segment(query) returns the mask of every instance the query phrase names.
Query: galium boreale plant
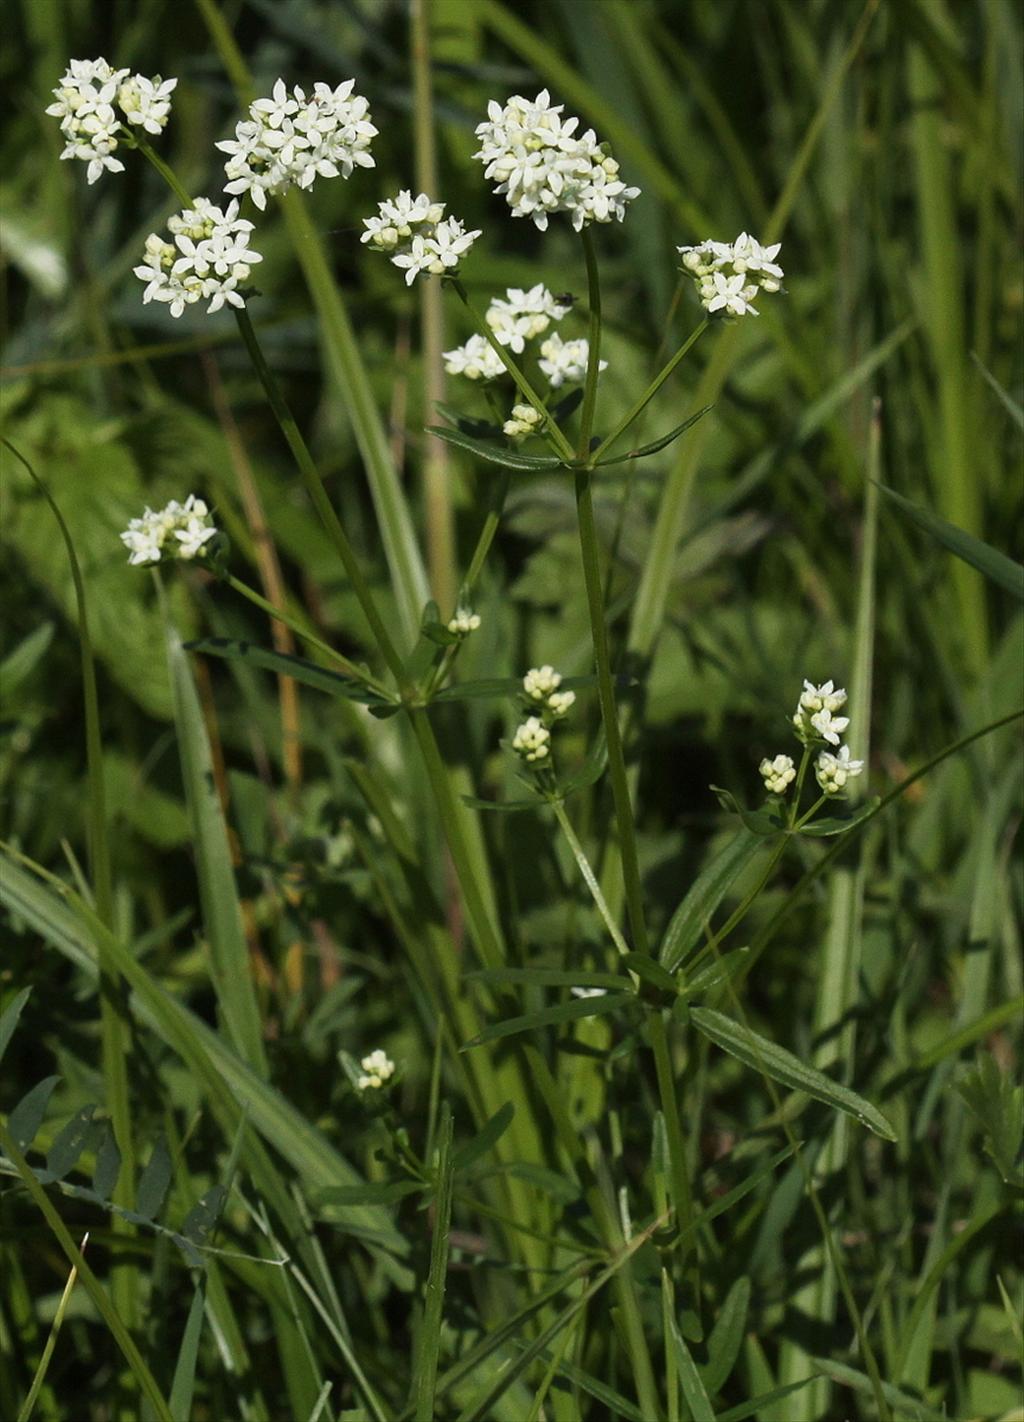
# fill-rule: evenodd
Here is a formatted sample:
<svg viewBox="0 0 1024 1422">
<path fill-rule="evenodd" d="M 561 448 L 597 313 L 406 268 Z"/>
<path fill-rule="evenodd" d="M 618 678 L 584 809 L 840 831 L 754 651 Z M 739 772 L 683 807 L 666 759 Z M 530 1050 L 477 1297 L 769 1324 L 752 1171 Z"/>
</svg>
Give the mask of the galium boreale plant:
<svg viewBox="0 0 1024 1422">
<path fill-rule="evenodd" d="M 271 200 L 321 180 L 367 178 L 377 129 L 353 82 L 291 89 L 282 78 L 218 146 L 226 155 L 223 198 L 193 197 L 149 143 L 167 123 L 175 80 L 146 79 L 97 61 L 73 61 L 51 107 L 68 141 L 63 157 L 87 160 L 89 183 L 123 166 L 114 151 L 135 148 L 157 169 L 182 204 L 164 236 L 151 233 L 136 271 L 144 301 L 164 305 L 173 319 L 194 305 L 230 310 L 267 399 L 364 617 L 379 661 L 372 670 L 355 663 L 231 572 L 230 549 L 199 494 L 140 515 L 121 536 L 132 564 L 154 568 L 173 561 L 202 565 L 223 585 L 291 626 L 317 659 L 289 658 L 289 674 L 365 705 L 379 719 L 403 715 L 413 731 L 458 881 L 492 1019 L 466 1042 L 467 986 L 455 954 L 440 968 L 447 987 L 440 995 L 453 1075 L 469 1082 L 496 1144 L 508 1122 L 486 1063 L 489 1042 L 511 1038 L 518 1070 L 547 1112 L 555 1150 L 582 1184 L 616 1295 L 634 1391 L 643 1417 L 677 1416 L 679 1377 L 686 1392 L 694 1370 L 687 1343 L 702 1337 L 699 1232 L 708 1215 L 695 1197 L 680 1093 L 678 1041 L 693 1028 L 761 1074 L 851 1115 L 885 1138 L 893 1137 L 888 1121 L 867 1101 L 748 1029 L 731 983 L 737 956 L 717 949 L 750 909 L 752 894 L 715 934 L 704 931 L 729 883 L 696 913 L 686 899 L 659 947 L 648 922 L 605 601 L 604 568 L 594 510 L 593 482 L 606 467 L 645 458 L 670 445 L 708 411 L 701 409 L 643 446 L 623 441 L 697 342 L 720 325 L 758 317 L 757 302 L 781 290 L 778 244 L 763 246 L 750 235 L 679 246 L 680 272 L 693 281 L 700 319 L 630 407 L 620 411 L 601 398 L 602 348 L 601 228 L 626 221 L 641 192 L 625 180 L 607 144 L 542 92 L 489 103 L 474 154 L 508 213 L 544 231 L 563 222 L 577 235 L 585 289 L 585 334 L 576 329 L 578 304 L 542 285 L 507 289 L 477 311 L 461 276 L 484 232 L 469 229 L 436 195 L 402 189 L 363 221 L 362 243 L 398 268 L 407 284 L 439 280 L 473 328 L 463 343 L 444 353 L 445 368 L 484 400 L 476 414 L 445 406 L 429 433 L 494 470 L 494 491 L 452 607 L 424 606 L 419 642 L 409 649 L 385 614 L 262 349 L 251 315 L 260 218 Z M 537 976 L 509 965 L 478 874 L 430 714 L 432 704 L 488 694 L 517 702 L 519 714 L 505 743 L 526 793 L 513 802 L 472 799 L 473 809 L 550 813 L 590 894 L 611 951 L 607 971 L 590 973 L 572 966 Z M 511 478 L 542 474 L 566 478 L 574 490 L 594 674 L 572 679 L 543 664 L 508 684 L 459 682 L 460 652 L 482 623 L 472 598 L 497 530 Z M 652 1170 L 642 1229 L 634 1228 L 620 1163 L 604 1155 L 593 1130 L 585 1145 L 562 1100 L 539 1032 L 589 1016 L 616 1023 L 650 1054 L 661 1109 L 652 1125 Z M 838 834 L 874 809 L 869 803 L 848 816 L 824 814 L 866 768 L 841 743 L 845 692 L 806 682 L 792 724 L 799 758 L 782 753 L 760 762 L 768 803 L 750 811 L 725 796 L 750 831 L 775 845 L 769 871 L 794 836 Z M 425 1164 L 436 1136 L 417 1154 L 410 1124 L 399 1119 L 393 1063 L 383 1047 L 341 1065 L 408 1179 L 441 1191 L 446 1169 Z M 608 774 L 625 900 L 625 922 L 610 908 L 567 807 L 570 797 Z M 596 687 L 602 728 L 582 766 L 564 768 L 559 740 L 581 693 Z M 651 1303 L 630 1259 L 648 1236 L 657 1239 L 663 1330 L 650 1330 Z M 517 996 L 528 981 L 567 993 L 538 1014 Z M 508 1245 L 534 1266 L 548 1256 L 512 1225 Z M 742 1020 L 700 1004 L 724 983 Z M 243 656 L 243 647 L 220 640 L 195 645 L 219 656 Z M 658 1388 L 652 1359 L 659 1350 L 665 1361 L 666 1388 Z M 434 1290 L 445 1268 L 443 1254 L 430 1265 Z M 800 805 L 811 780 L 819 792 L 807 809 Z"/>
</svg>

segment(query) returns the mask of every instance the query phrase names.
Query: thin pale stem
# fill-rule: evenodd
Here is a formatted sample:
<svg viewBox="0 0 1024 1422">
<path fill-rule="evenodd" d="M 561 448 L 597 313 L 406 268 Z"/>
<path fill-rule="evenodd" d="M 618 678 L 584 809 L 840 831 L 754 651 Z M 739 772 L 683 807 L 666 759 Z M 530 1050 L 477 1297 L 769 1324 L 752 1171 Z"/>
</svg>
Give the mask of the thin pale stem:
<svg viewBox="0 0 1024 1422">
<path fill-rule="evenodd" d="M 557 799 L 552 799 L 550 803 L 596 906 L 618 952 L 625 956 L 630 950 L 621 933 L 616 925 L 592 868 L 565 810 L 563 803 Z"/>
<path fill-rule="evenodd" d="M 683 1256 L 696 1245 L 692 1233 L 687 1233 L 693 1213 L 691 1190 L 681 1123 L 681 1112 L 677 1097 L 664 1017 L 661 1009 L 654 1009 L 648 1014 L 648 1033 L 655 1065 L 661 1107 L 665 1122 L 669 1156 L 670 1180 L 677 1229 L 684 1234 L 679 1246 Z M 699 1302 L 695 1297 L 693 1304 L 696 1309 Z"/>
<path fill-rule="evenodd" d="M 592 461 L 597 461 L 634 422 L 707 328 L 710 323 L 706 317 L 694 330 L 680 348 L 672 356 L 644 392 L 619 423 L 602 441 L 593 453 Z"/>
<path fill-rule="evenodd" d="M 584 390 L 578 446 L 578 459 L 583 462 L 588 460 L 596 403 L 597 386 L 600 370 L 600 352 L 602 316 L 600 282 L 595 248 L 589 227 L 583 227 L 581 234 L 588 284 L 589 325 L 588 330 L 588 359 Z"/>
<path fill-rule="evenodd" d="M 357 665 L 309 630 L 301 620 L 291 615 L 286 609 L 271 602 L 232 574 L 222 572 L 221 577 L 231 588 L 270 616 L 288 627 L 301 638 L 341 667 L 347 675 L 386 698 L 393 699 L 393 693 L 385 684 Z"/>
</svg>

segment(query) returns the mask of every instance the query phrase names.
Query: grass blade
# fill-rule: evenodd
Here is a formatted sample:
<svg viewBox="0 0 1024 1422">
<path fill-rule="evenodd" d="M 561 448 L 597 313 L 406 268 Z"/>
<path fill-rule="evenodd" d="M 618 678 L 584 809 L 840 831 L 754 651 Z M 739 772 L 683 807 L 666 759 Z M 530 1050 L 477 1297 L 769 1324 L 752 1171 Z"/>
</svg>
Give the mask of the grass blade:
<svg viewBox="0 0 1024 1422">
<path fill-rule="evenodd" d="M 431 1254 L 422 1321 L 416 1351 L 415 1406 L 415 1422 L 432 1422 L 435 1415 L 435 1398 L 447 1271 L 454 1170 L 452 1155 L 452 1139 L 453 1125 L 450 1107 L 444 1102 L 441 1113 L 436 1160 L 436 1189 Z"/>
<path fill-rule="evenodd" d="M 984 576 L 1024 603 L 1024 567 L 1000 551 L 883 484 L 879 484 L 880 488 L 915 525 L 949 550 L 959 559 L 981 572 Z"/>
</svg>

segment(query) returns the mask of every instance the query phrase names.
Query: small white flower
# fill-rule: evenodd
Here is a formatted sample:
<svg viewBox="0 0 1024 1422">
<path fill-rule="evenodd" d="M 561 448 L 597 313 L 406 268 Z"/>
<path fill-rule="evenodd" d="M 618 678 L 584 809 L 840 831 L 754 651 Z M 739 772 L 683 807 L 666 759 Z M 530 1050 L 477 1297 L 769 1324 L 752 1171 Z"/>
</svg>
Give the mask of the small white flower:
<svg viewBox="0 0 1024 1422">
<path fill-rule="evenodd" d="M 229 155 L 224 169 L 228 180 L 225 191 L 232 194 L 250 193 L 257 208 L 264 211 L 268 195 L 282 194 L 293 186 L 308 190 L 317 177 L 349 177 L 356 166 L 374 167 L 369 145 L 378 132 L 371 122 L 367 100 L 353 91 L 355 80 L 347 80 L 333 89 L 325 83 L 316 83 L 310 96 L 297 86 L 289 91 L 282 78 L 277 80 L 270 98 L 259 99 L 250 105 L 248 118 L 237 123 L 234 139 L 218 142 L 216 146 Z"/>
<path fill-rule="evenodd" d="M 816 737 L 838 746 L 840 742 L 841 735 L 849 725 L 849 717 L 836 717 L 827 709 L 823 709 L 810 716 L 809 721 Z"/>
<path fill-rule="evenodd" d="M 536 432 L 539 426 L 543 424 L 544 417 L 537 409 L 530 405 L 524 404 L 518 404 L 513 407 L 511 418 L 505 421 L 503 425 L 503 432 L 511 438 L 522 439 Z"/>
<path fill-rule="evenodd" d="M 595 987 L 573 986 L 570 989 L 571 995 L 579 999 L 589 999 L 601 997 L 607 994 L 607 988 Z"/>
<path fill-rule="evenodd" d="M 92 60 L 72 60 L 58 87 L 53 90 L 56 102 L 46 108 L 46 114 L 59 118 L 66 145 L 60 156 L 64 159 L 76 159 L 88 163 L 87 180 L 92 185 L 104 171 L 122 172 L 125 166 L 113 155 L 122 136 L 122 122 L 143 127 L 149 133 L 158 135 L 166 125 L 171 107 L 170 96 L 177 84 L 177 79 L 148 78 L 139 74 L 131 75 L 127 68 L 114 70 L 103 57 Z"/>
<path fill-rule="evenodd" d="M 523 682 L 525 694 L 531 700 L 539 702 L 547 700 L 550 695 L 558 690 L 562 681 L 562 676 L 552 666 L 547 665 L 529 670 L 525 676 Z"/>
<path fill-rule="evenodd" d="M 564 341 L 557 331 L 541 344 L 540 368 L 547 377 L 552 387 L 557 389 L 564 383 L 582 383 L 586 378 L 589 359 L 589 341 L 585 338 Z M 600 360 L 599 370 L 607 369 L 607 361 Z"/>
<path fill-rule="evenodd" d="M 381 1089 L 394 1075 L 395 1065 L 383 1050 L 378 1049 L 361 1059 L 360 1064 L 362 1072 L 357 1081 L 357 1086 L 360 1091 Z"/>
<path fill-rule="evenodd" d="M 564 717 L 575 703 L 576 695 L 574 691 L 568 690 L 564 692 L 560 691 L 551 693 L 547 699 L 547 708 L 551 715 L 556 718 Z"/>
<path fill-rule="evenodd" d="M 152 233 L 146 240 L 143 264 L 134 268 L 134 274 L 146 283 L 143 302 L 157 301 L 167 305 L 172 316 L 179 317 L 187 306 L 202 300 L 208 301 L 207 314 L 213 314 L 226 303 L 241 308 L 245 303 L 238 287 L 249 280 L 252 266 L 260 262 L 263 256 L 248 246 L 252 223 L 237 217 L 238 202 L 234 199 L 224 211 L 205 198 L 197 198 L 192 207 L 170 218 L 167 225 L 174 238 L 173 244 Z"/>
<path fill-rule="evenodd" d="M 846 689 L 836 688 L 831 680 L 818 686 L 805 679 L 804 688 L 799 700 L 799 707 L 811 714 L 822 710 L 826 710 L 833 713 L 841 709 L 847 701 Z"/>
<path fill-rule="evenodd" d="M 562 105 L 551 106 L 548 90 L 543 90 L 532 101 L 515 94 L 503 106 L 489 101 L 487 120 L 477 126 L 476 134 L 482 146 L 474 156 L 485 164 L 485 177 L 495 180 L 495 193 L 504 195 L 514 216 L 531 218 L 540 230 L 546 230 L 550 213 L 568 213 L 576 230 L 592 222 L 623 221 L 627 204 L 640 194 L 638 188 L 626 186 L 620 179 L 618 166 L 591 129 L 578 135 L 579 120 L 575 117 L 562 119 Z"/>
<path fill-rule="evenodd" d="M 481 617 L 469 609 L 459 608 L 447 624 L 447 630 L 456 636 L 464 637 L 477 630 L 481 625 Z"/>
<path fill-rule="evenodd" d="M 496 298 L 491 302 L 486 314 L 486 320 L 500 343 L 508 346 L 516 353 L 522 353 L 526 341 L 542 334 L 553 320 L 561 320 L 567 313 L 570 307 L 559 304 L 542 282 L 528 290 L 513 288 L 507 289 L 505 298 Z"/>
<path fill-rule="evenodd" d="M 487 340 L 481 334 L 474 334 L 461 346 L 444 353 L 445 369 L 450 374 L 461 374 L 472 380 L 488 381 L 505 373 L 505 367 L 500 357 Z"/>
<path fill-rule="evenodd" d="M 528 717 L 517 729 L 512 740 L 512 748 L 529 763 L 535 763 L 548 758 L 550 754 L 550 732 L 538 717 Z"/>
<path fill-rule="evenodd" d="M 781 754 L 775 756 L 773 760 L 763 759 L 760 764 L 759 770 L 768 791 L 773 794 L 781 795 L 785 793 L 789 785 L 796 778 L 796 769 L 792 758 L 787 755 Z"/>
<path fill-rule="evenodd" d="M 759 292 L 775 292 L 779 290 L 784 271 L 775 261 L 781 244 L 764 247 L 744 231 L 731 243 L 723 243 L 708 239 L 696 245 L 678 247 L 683 270 L 694 278 L 701 301 L 710 314 L 721 310 L 729 316 L 758 315 L 752 303 Z"/>
<path fill-rule="evenodd" d="M 819 785 L 826 794 L 838 794 L 844 789 L 849 779 L 859 776 L 863 772 L 864 761 L 850 759 L 850 751 L 848 745 L 842 745 L 836 754 L 826 751 L 820 753 L 816 762 L 815 773 Z"/>
<path fill-rule="evenodd" d="M 218 533 L 211 521 L 206 502 L 190 494 L 183 505 L 173 500 L 158 512 L 146 508 L 141 518 L 132 519 L 120 538 L 129 551 L 129 564 L 134 565 L 149 565 L 158 563 L 165 558 L 191 560 L 201 553 L 209 541 Z"/>
<path fill-rule="evenodd" d="M 405 270 L 407 284 L 411 285 L 419 273 L 440 275 L 457 268 L 460 260 L 481 234 L 480 230 L 469 232 L 458 218 L 444 218 L 445 204 L 432 201 L 426 194 L 419 194 L 414 200 L 407 189 L 378 204 L 378 217 L 363 220 L 366 230 L 361 239 L 374 249 L 388 254 L 394 264 Z"/>
</svg>

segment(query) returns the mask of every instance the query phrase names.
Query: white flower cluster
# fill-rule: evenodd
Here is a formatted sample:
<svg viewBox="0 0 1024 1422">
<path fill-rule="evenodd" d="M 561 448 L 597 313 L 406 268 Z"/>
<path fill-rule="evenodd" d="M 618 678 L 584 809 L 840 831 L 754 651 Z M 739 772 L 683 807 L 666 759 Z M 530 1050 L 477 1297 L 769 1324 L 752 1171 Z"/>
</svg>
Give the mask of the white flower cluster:
<svg viewBox="0 0 1024 1422">
<path fill-rule="evenodd" d="M 778 754 L 771 760 L 766 758 L 761 761 L 759 771 L 765 782 L 766 789 L 772 794 L 781 795 L 785 793 L 790 783 L 795 779 L 796 769 L 792 758 L 784 754 Z"/>
<path fill-rule="evenodd" d="M 863 773 L 864 761 L 852 759 L 849 747 L 840 743 L 841 735 L 849 725 L 849 717 L 836 715 L 847 702 L 847 694 L 844 688 L 836 688 L 831 680 L 819 685 L 805 679 L 792 723 L 797 738 L 807 747 L 824 741 L 837 750 L 821 749 L 816 761 L 815 774 L 819 786 L 826 795 L 840 794 L 846 787 L 849 780 Z M 769 794 L 783 796 L 798 774 L 793 759 L 781 753 L 772 759 L 763 759 L 758 767 Z"/>
<path fill-rule="evenodd" d="M 45 109 L 46 114 L 59 118 L 66 145 L 60 159 L 77 159 L 88 163 L 87 182 L 93 184 L 105 170 L 119 172 L 125 167 L 113 154 L 117 147 L 123 122 L 141 127 L 148 133 L 158 135 L 167 123 L 171 105 L 170 96 L 177 84 L 177 79 L 162 80 L 159 75 L 151 79 L 124 68 L 114 69 L 101 57 L 94 60 L 72 60 L 58 87 L 52 91 L 56 101 Z"/>
<path fill-rule="evenodd" d="M 395 1065 L 382 1049 L 377 1049 L 361 1059 L 360 1066 L 362 1073 L 358 1078 L 357 1085 L 360 1091 L 381 1089 L 394 1075 Z"/>
<path fill-rule="evenodd" d="M 529 708 L 539 707 L 540 715 L 531 715 L 518 727 L 512 742 L 512 748 L 528 762 L 549 761 L 551 748 L 551 726 L 568 714 L 576 699 L 574 691 L 559 691 L 563 677 L 551 666 L 546 664 L 529 670 L 523 678 L 524 699 Z"/>
<path fill-rule="evenodd" d="M 159 563 L 165 558 L 191 560 L 201 553 L 207 544 L 217 534 L 205 502 L 190 494 L 183 505 L 174 499 L 158 512 L 146 508 L 142 517 L 133 519 L 120 537 L 130 554 L 130 565 L 150 565 Z"/>
<path fill-rule="evenodd" d="M 536 432 L 543 423 L 544 418 L 540 411 L 528 404 L 517 404 L 513 406 L 511 417 L 503 423 L 503 432 L 512 439 L 521 440 Z"/>
<path fill-rule="evenodd" d="M 792 722 L 798 738 L 806 744 L 816 740 L 824 740 L 835 746 L 839 746 L 841 734 L 849 724 L 849 718 L 834 715 L 846 704 L 847 696 L 845 689 L 835 688 L 831 680 L 819 686 L 806 680 Z"/>
<path fill-rule="evenodd" d="M 566 382 L 576 384 L 585 381 L 589 360 L 589 342 L 585 337 L 564 341 L 557 331 L 541 344 L 540 368 L 547 377 L 552 388 L 558 388 Z M 599 363 L 599 370 L 607 369 L 607 362 L 602 359 Z"/>
<path fill-rule="evenodd" d="M 474 156 L 485 164 L 485 176 L 496 181 L 495 192 L 504 195 L 514 217 L 531 217 L 538 229 L 546 231 L 550 213 L 567 212 L 577 232 L 590 222 L 622 221 L 627 204 L 640 194 L 638 188 L 626 186 L 619 177 L 619 167 L 591 128 L 578 135 L 579 118 L 562 118 L 562 105 L 551 106 L 549 92 L 543 89 L 532 101 L 515 94 L 503 106 L 492 100 L 488 105 L 488 119 L 475 128 L 481 147 Z"/>
<path fill-rule="evenodd" d="M 268 195 L 280 195 L 293 186 L 308 189 L 318 177 L 349 177 L 355 166 L 369 168 L 375 165 L 368 148 L 378 131 L 371 122 L 367 99 L 353 92 L 355 80 L 348 80 L 334 88 L 325 83 L 316 83 L 310 96 L 297 86 L 289 91 L 283 79 L 277 79 L 270 98 L 262 98 L 249 105 L 249 118 L 237 123 L 234 139 L 217 142 L 216 146 L 229 155 L 225 168 L 228 194 L 250 193 L 257 208 L 265 210 Z"/>
<path fill-rule="evenodd" d="M 561 320 L 569 311 L 569 306 L 561 304 L 542 282 L 529 289 L 507 288 L 505 298 L 493 298 L 486 313 L 486 321 L 500 343 L 518 354 L 523 352 L 526 341 L 537 337 L 546 330 L 552 320 Z"/>
<path fill-rule="evenodd" d="M 488 381 L 506 373 L 506 368 L 500 357 L 485 337 L 479 334 L 473 334 L 463 345 L 444 353 L 445 369 L 450 374 L 463 375 L 472 380 Z"/>
<path fill-rule="evenodd" d="M 460 637 L 464 637 L 477 630 L 481 625 L 481 619 L 480 615 L 467 608 L 459 608 L 447 624 L 447 632 Z"/>
<path fill-rule="evenodd" d="M 553 320 L 561 320 L 570 309 L 568 305 L 560 304 L 542 282 L 529 289 L 508 288 L 504 298 L 494 298 L 488 307 L 485 318 L 497 341 L 518 354 L 523 352 L 526 342 L 542 334 Z M 483 335 L 473 334 L 464 344 L 444 354 L 447 373 L 462 374 L 473 380 L 491 380 L 505 373 L 506 369 L 500 357 Z"/>
<path fill-rule="evenodd" d="M 143 296 L 144 304 L 154 300 L 167 304 L 173 317 L 180 317 L 186 306 L 208 299 L 207 314 L 214 313 L 227 303 L 240 308 L 246 303 L 237 288 L 249 279 L 252 266 L 262 260 L 261 254 L 249 248 L 249 236 L 254 224 L 238 217 L 238 200 L 233 200 L 225 211 L 203 198 L 197 198 L 192 207 L 170 218 L 167 224 L 174 242 L 151 233 L 145 243 L 144 263 L 134 268 L 134 274 L 147 284 Z"/>
<path fill-rule="evenodd" d="M 512 744 L 514 751 L 530 764 L 546 760 L 550 757 L 550 732 L 539 717 L 531 716 L 518 726 L 514 734 Z"/>
<path fill-rule="evenodd" d="M 456 269 L 462 256 L 470 249 L 481 231 L 468 231 L 458 218 L 444 218 L 445 204 L 434 202 L 424 193 L 413 199 L 410 190 L 402 190 L 394 197 L 378 204 L 378 217 L 363 219 L 366 230 L 361 239 L 375 250 L 389 254 L 394 265 L 406 270 L 406 284 L 410 285 L 420 273 L 438 275 Z"/>
<path fill-rule="evenodd" d="M 698 245 L 677 247 L 682 259 L 682 266 L 695 280 L 702 303 L 709 314 L 723 310 L 729 315 L 759 314 L 751 302 L 761 292 L 778 292 L 784 273 L 775 260 L 781 245 L 777 243 L 766 248 L 744 231 L 733 243 L 723 243 L 708 239 Z"/>
</svg>

